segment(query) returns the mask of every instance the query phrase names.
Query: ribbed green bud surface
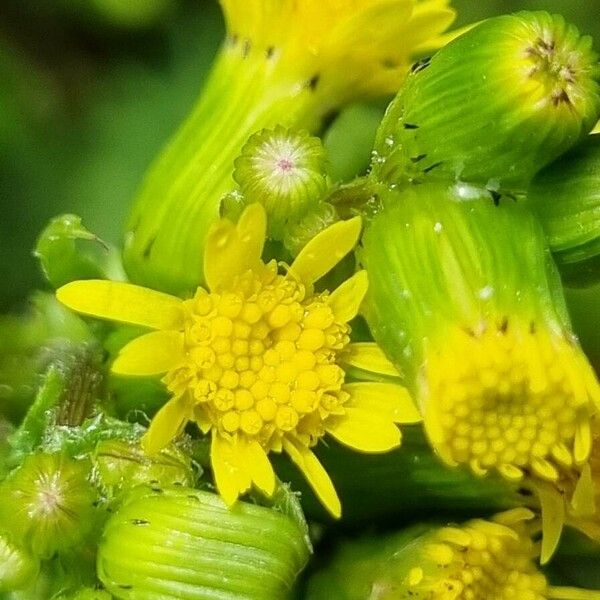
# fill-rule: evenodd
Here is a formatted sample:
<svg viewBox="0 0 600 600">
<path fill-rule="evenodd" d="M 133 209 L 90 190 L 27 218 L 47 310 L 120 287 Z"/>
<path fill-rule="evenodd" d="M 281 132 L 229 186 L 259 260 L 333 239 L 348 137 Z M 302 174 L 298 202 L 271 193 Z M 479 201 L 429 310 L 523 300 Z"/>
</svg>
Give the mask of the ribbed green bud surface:
<svg viewBox="0 0 600 600">
<path fill-rule="evenodd" d="M 546 168 L 536 176 L 528 193 L 528 199 L 531 207 L 542 224 L 555 259 L 565 281 L 575 285 L 596 283 L 600 278 L 600 135 L 596 134 L 588 137 L 584 142 Z"/>
<path fill-rule="evenodd" d="M 0 535 L 0 593 L 18 590 L 31 584 L 37 575 L 39 568 L 39 561 L 34 558 L 21 548 L 13 544 L 7 537 Z"/>
<path fill-rule="evenodd" d="M 477 329 L 483 322 L 500 329 L 507 325 L 501 319 L 518 316 L 525 321 L 548 321 L 560 328 L 567 321 L 558 280 L 540 226 L 526 208 L 505 197 L 498 199 L 483 189 L 465 184 L 430 183 L 401 190 L 380 190 L 384 208 L 371 222 L 363 238 L 363 248 L 360 257 L 369 274 L 370 285 L 365 308 L 369 324 L 375 338 L 411 381 L 416 377 L 415 367 L 419 365 L 424 341 L 433 337 L 442 340 L 448 324 Z"/>
<path fill-rule="evenodd" d="M 376 178 L 390 182 L 422 180 L 426 178 L 455 179 L 485 185 L 492 190 L 524 190 L 536 172 L 577 143 L 592 129 L 600 116 L 599 67 L 590 36 L 581 36 L 576 28 L 559 17 L 543 12 L 521 12 L 514 15 L 492 18 L 470 30 L 439 51 L 431 60 L 417 64 L 397 97 L 390 106 L 379 130 L 373 158 L 373 173 Z"/>
<path fill-rule="evenodd" d="M 289 129 L 279 126 L 272 129 L 265 129 L 251 136 L 242 149 L 239 157 L 235 160 L 233 178 L 239 186 L 244 198 L 245 203 L 259 202 L 264 206 L 267 214 L 269 236 L 281 240 L 287 227 L 296 223 L 305 215 L 316 207 L 319 200 L 324 194 L 327 188 L 327 180 L 325 174 L 325 152 L 320 139 L 309 135 L 307 131 Z"/>
<path fill-rule="evenodd" d="M 39 453 L 29 455 L 20 466 L 5 479 L 0 488 L 0 530 L 8 533 L 10 537 L 37 556 L 48 558 L 58 551 L 68 550 L 81 542 L 94 526 L 96 492 L 87 480 L 90 466 L 86 461 L 77 461 L 64 455 Z"/>
<path fill-rule="evenodd" d="M 293 520 L 274 510 L 240 502 L 229 510 L 217 495 L 188 488 L 142 488 L 134 491 L 115 515 L 108 522 L 99 548 L 98 575 L 105 586 L 116 598 L 136 600 L 273 600 L 287 598 L 296 578 L 308 559 L 309 549 L 302 530 Z"/>
</svg>

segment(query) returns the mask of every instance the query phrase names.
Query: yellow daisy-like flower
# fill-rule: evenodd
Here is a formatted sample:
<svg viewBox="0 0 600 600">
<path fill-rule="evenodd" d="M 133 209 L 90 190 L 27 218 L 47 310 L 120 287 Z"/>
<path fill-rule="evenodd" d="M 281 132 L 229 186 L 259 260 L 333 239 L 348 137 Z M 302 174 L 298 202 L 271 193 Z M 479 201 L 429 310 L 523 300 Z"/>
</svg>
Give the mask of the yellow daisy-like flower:
<svg viewBox="0 0 600 600">
<path fill-rule="evenodd" d="M 350 344 L 348 322 L 355 317 L 368 287 L 366 272 L 361 270 L 332 292 L 315 292 L 314 283 L 333 268 L 356 245 L 361 229 L 360 217 L 336 223 L 310 241 L 283 275 L 274 260 L 266 264 L 261 259 L 266 229 L 265 211 L 260 204 L 251 204 L 236 225 L 224 218 L 215 224 L 208 235 L 204 263 L 208 290 L 199 287 L 192 299 L 185 300 L 131 284 L 92 280 L 71 282 L 57 291 L 59 301 L 84 314 L 155 328 L 124 347 L 113 365 L 114 373 L 139 376 L 167 373 L 163 379 L 173 397 L 155 416 L 143 441 L 147 452 L 156 452 L 168 444 L 192 420 L 203 433 L 212 433 L 211 460 L 218 491 L 230 505 L 253 485 L 269 496 L 274 492 L 276 476 L 266 454 L 283 450 L 302 471 L 324 505 L 336 517 L 341 514 L 340 502 L 330 479 L 310 448 L 327 433 L 351 447 L 364 452 L 385 452 L 400 445 L 401 435 L 395 423 L 419 421 L 418 415 L 404 387 L 384 382 L 346 382 L 342 363 L 392 376 L 398 374 L 375 344 Z"/>
</svg>

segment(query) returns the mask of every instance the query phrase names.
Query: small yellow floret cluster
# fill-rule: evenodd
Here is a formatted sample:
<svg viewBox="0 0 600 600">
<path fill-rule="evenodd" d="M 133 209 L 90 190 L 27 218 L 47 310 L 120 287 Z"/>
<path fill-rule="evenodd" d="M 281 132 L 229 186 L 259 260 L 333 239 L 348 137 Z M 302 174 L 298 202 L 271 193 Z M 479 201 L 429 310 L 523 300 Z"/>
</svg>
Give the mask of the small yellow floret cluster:
<svg viewBox="0 0 600 600">
<path fill-rule="evenodd" d="M 442 457 L 450 463 L 466 463 L 477 473 L 481 474 L 496 468 L 508 479 L 520 479 L 526 470 L 543 479 L 553 481 L 559 478 L 558 467 L 584 462 L 590 450 L 590 389 L 595 388 L 589 367 L 565 338 L 546 330 L 536 331 L 534 326 L 521 327 L 503 324 L 500 328 L 489 328 L 480 332 L 457 330 L 452 334 L 452 342 L 429 357 L 428 374 L 430 404 L 426 408 L 426 425 Z"/>
<path fill-rule="evenodd" d="M 460 527 L 446 527 L 436 531 L 424 549 L 420 566 L 412 568 L 406 580 L 407 597 L 416 600 L 531 600 L 545 600 L 548 586 L 544 575 L 539 572 L 534 561 L 536 553 L 524 520 L 533 515 L 525 509 L 518 509 L 497 516 L 493 521 L 473 520 Z"/>
<path fill-rule="evenodd" d="M 241 276 L 234 285 L 235 292 L 220 294 L 208 293 L 200 288 L 193 299 L 185 302 L 184 342 L 186 347 L 186 362 L 167 374 L 165 381 L 173 394 L 178 397 L 192 389 L 197 421 L 204 430 L 216 425 L 222 435 L 233 435 L 239 431 L 256 438 L 264 448 L 280 451 L 282 435 L 293 430 L 305 445 L 313 445 L 325 433 L 321 423 L 330 415 L 341 415 L 349 394 L 341 390 L 345 372 L 336 363 L 337 354 L 349 343 L 349 325 L 336 322 L 332 309 L 326 302 L 327 294 L 306 297 L 304 284 L 279 274 L 274 263 L 260 274 L 250 271 Z"/>
</svg>

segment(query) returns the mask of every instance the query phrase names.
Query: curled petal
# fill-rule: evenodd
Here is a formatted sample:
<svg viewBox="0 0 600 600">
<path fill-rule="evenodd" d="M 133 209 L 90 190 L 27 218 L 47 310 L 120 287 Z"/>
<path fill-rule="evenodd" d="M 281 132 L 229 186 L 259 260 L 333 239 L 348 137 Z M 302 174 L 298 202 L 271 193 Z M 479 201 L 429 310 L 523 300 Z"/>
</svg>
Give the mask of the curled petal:
<svg viewBox="0 0 600 600">
<path fill-rule="evenodd" d="M 213 429 L 213 434 L 211 448 L 211 463 L 217 488 L 220 494 L 228 506 L 233 505 L 239 496 L 247 491 L 250 487 L 251 483 L 250 478 L 244 468 L 243 457 L 239 451 L 237 439 L 232 438 L 230 439 L 226 438 L 217 431 Z"/>
<path fill-rule="evenodd" d="M 155 454 L 164 448 L 176 437 L 180 434 L 190 417 L 190 412 L 185 399 L 181 397 L 176 397 L 168 401 L 156 414 L 152 420 L 150 425 L 142 440 L 142 448 L 149 454 Z"/>
<path fill-rule="evenodd" d="M 350 366 L 366 371 L 389 376 L 398 377 L 401 375 L 396 368 L 390 361 L 378 345 L 372 342 L 351 343 L 347 348 L 347 350 L 341 358 L 344 363 Z"/>
</svg>

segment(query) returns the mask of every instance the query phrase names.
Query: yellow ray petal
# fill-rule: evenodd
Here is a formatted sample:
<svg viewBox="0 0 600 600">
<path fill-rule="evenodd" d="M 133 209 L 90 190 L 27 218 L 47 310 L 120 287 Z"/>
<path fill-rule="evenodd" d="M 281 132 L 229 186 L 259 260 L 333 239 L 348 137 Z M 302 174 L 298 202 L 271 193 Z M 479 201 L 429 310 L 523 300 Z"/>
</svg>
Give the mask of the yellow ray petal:
<svg viewBox="0 0 600 600">
<path fill-rule="evenodd" d="M 285 438 L 283 444 L 284 449 L 292 460 L 302 472 L 313 490 L 324 506 L 333 517 L 340 518 L 341 514 L 341 504 L 332 482 L 329 476 L 321 464 L 311 450 L 300 442 L 291 438 Z"/>
<path fill-rule="evenodd" d="M 340 285 L 329 297 L 328 302 L 338 322 L 349 322 L 357 315 L 360 307 L 368 288 L 368 281 L 367 272 L 363 270 L 357 273 Z"/>
<path fill-rule="evenodd" d="M 394 365 L 390 361 L 376 343 L 369 342 L 351 343 L 347 348 L 346 352 L 341 357 L 341 361 L 348 365 L 362 370 L 389 376 L 399 377 L 401 375 Z"/>
<path fill-rule="evenodd" d="M 158 411 L 152 420 L 148 429 L 142 439 L 141 443 L 144 450 L 149 454 L 155 454 L 167 446 L 175 437 L 181 433 L 189 418 L 189 412 L 186 402 L 183 398 L 179 397 L 170 400 Z"/>
<path fill-rule="evenodd" d="M 91 316 L 158 329 L 177 329 L 181 327 L 183 318 L 182 300 L 173 296 L 138 286 L 126 283 L 102 280 L 81 280 L 69 283 L 57 290 L 56 295 L 57 299 L 72 310 Z"/>
<path fill-rule="evenodd" d="M 368 410 L 348 407 L 344 416 L 331 419 L 326 425 L 326 431 L 343 444 L 357 450 L 368 453 L 379 453 L 386 452 L 400 446 L 401 440 L 401 433 L 397 426 L 389 419 Z"/>
<path fill-rule="evenodd" d="M 578 517 L 588 517 L 594 515 L 597 509 L 596 505 L 594 483 L 592 476 L 590 465 L 586 464 L 583 468 L 577 483 L 571 499 L 571 506 L 574 515 Z"/>
<path fill-rule="evenodd" d="M 209 289 L 213 292 L 218 292 L 229 289 L 235 277 L 250 270 L 260 269 L 262 264 L 261 257 L 266 235 L 266 214 L 262 205 L 255 203 L 250 205 L 245 209 L 236 226 L 226 219 L 222 219 L 213 225 L 208 234 L 205 250 L 204 261 L 204 273 Z"/>
<path fill-rule="evenodd" d="M 176 331 L 155 331 L 134 339 L 122 348 L 112 367 L 113 372 L 120 375 L 147 376 L 161 374 L 177 366 L 185 357 L 183 342 L 183 333 Z"/>
<path fill-rule="evenodd" d="M 386 415 L 392 422 L 408 424 L 421 422 L 422 417 L 407 389 L 402 386 L 388 383 L 368 382 L 346 384 L 343 389 L 351 395 L 351 407 Z"/>
<path fill-rule="evenodd" d="M 273 468 L 262 446 L 256 440 L 243 440 L 240 438 L 238 442 L 240 454 L 243 454 L 245 464 L 253 483 L 268 497 L 272 496 L 275 489 L 275 476 Z"/>
<path fill-rule="evenodd" d="M 535 488 L 540 500 L 542 520 L 542 542 L 540 560 L 542 565 L 546 564 L 550 559 L 554 553 L 559 543 L 565 521 L 564 501 L 562 497 L 554 487 L 545 483 L 536 483 Z"/>
<path fill-rule="evenodd" d="M 243 462 L 243 458 L 238 450 L 237 444 L 237 440 L 227 439 L 217 431 L 213 430 L 211 449 L 211 464 L 217 488 L 220 494 L 228 506 L 234 504 L 238 497 L 249 489 L 250 485 L 250 479 L 244 468 Z"/>
<path fill-rule="evenodd" d="M 324 230 L 307 243 L 298 255 L 290 268 L 290 273 L 309 286 L 326 274 L 350 252 L 358 241 L 362 224 L 359 216 L 349 220 L 337 222 Z"/>
</svg>

